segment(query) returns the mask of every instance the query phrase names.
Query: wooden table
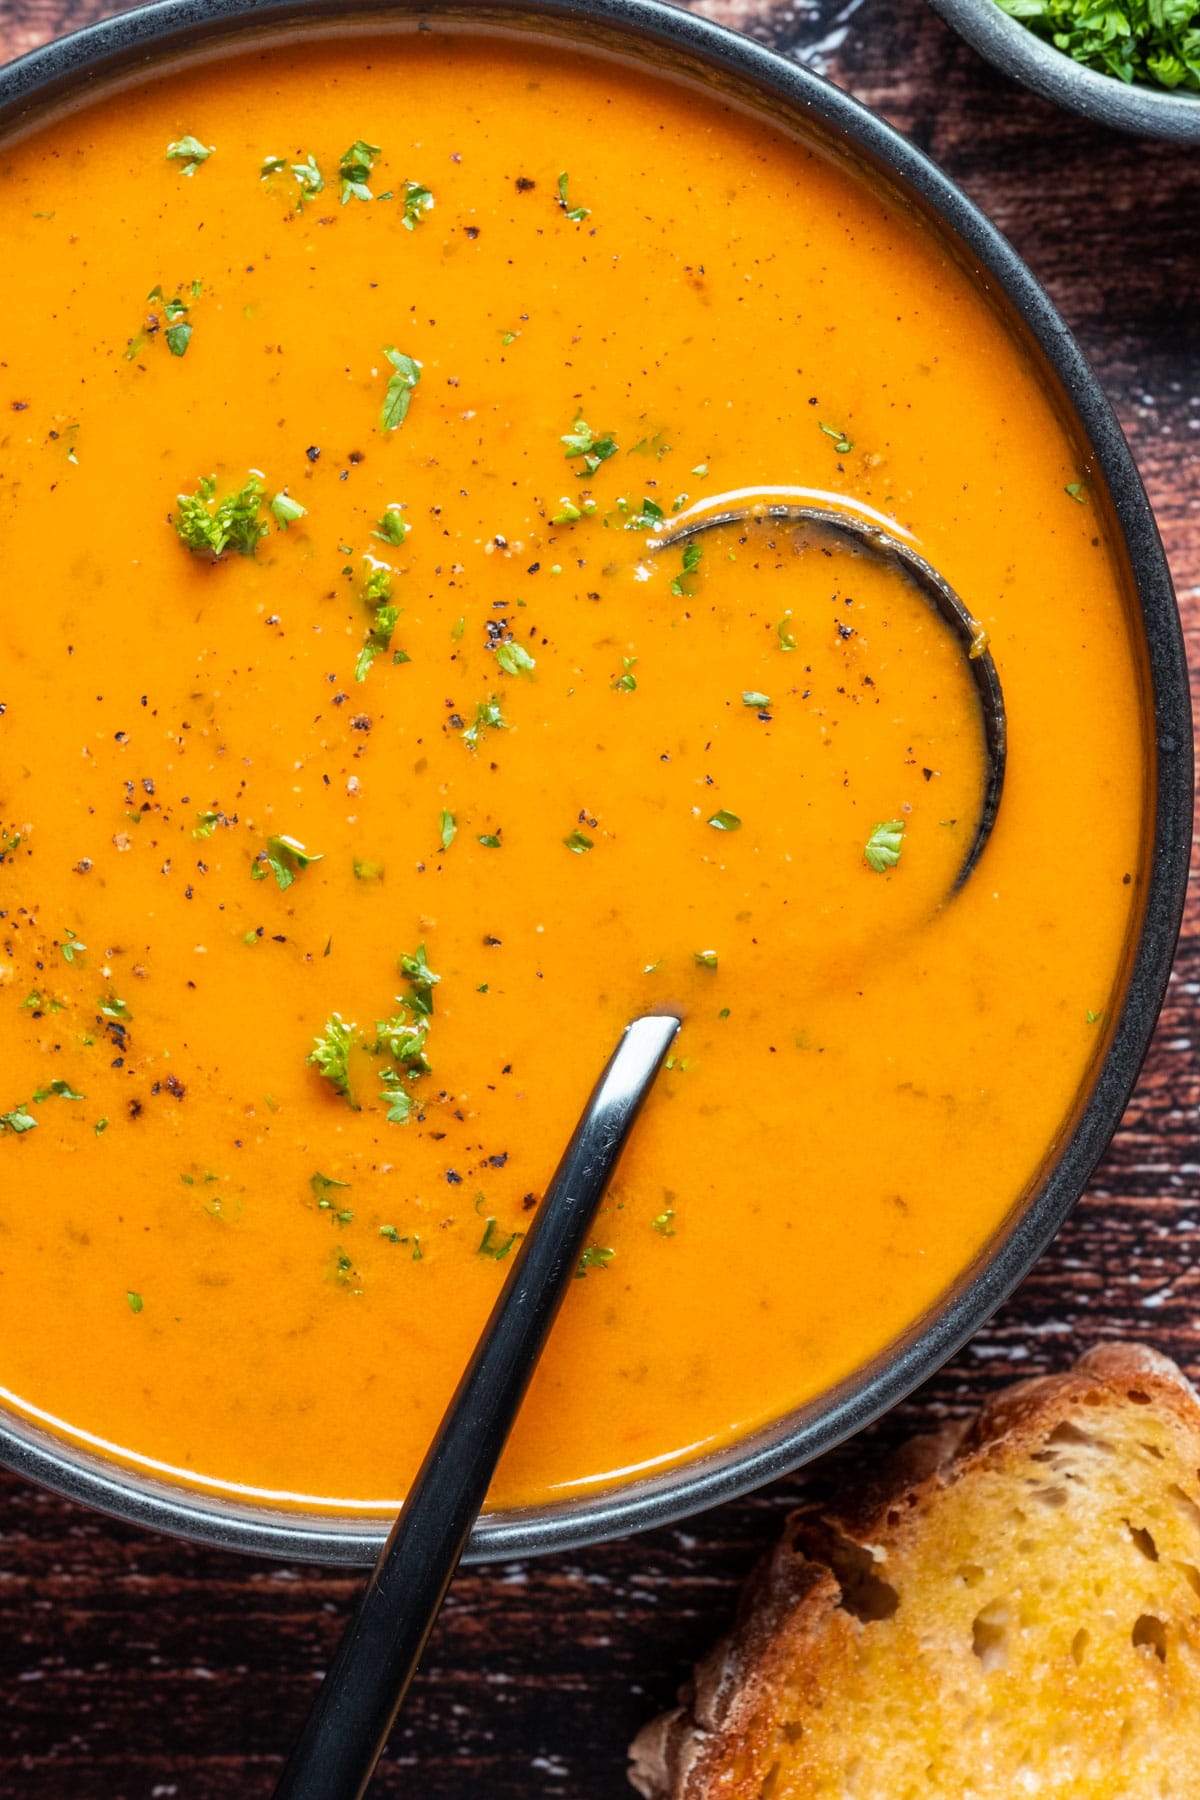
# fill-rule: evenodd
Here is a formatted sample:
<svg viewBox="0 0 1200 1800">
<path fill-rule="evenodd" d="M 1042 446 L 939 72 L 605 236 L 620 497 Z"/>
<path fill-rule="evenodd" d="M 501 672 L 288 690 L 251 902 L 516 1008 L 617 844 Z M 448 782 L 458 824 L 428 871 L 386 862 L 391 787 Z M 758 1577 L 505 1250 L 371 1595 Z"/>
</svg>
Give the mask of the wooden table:
<svg viewBox="0 0 1200 1800">
<path fill-rule="evenodd" d="M 1193 895 L 1167 1007 L 1133 1104 L 1085 1200 L 1023 1288 L 961 1357 L 880 1427 L 817 1469 L 671 1529 L 575 1554 L 465 1574 L 456 1585 L 375 1791 L 430 1800 L 620 1799 L 627 1738 L 662 1705 L 730 1616 L 739 1584 L 796 1499 L 936 1416 L 965 1412 L 1010 1376 L 1060 1368 L 1084 1346 L 1119 1334 L 1160 1347 L 1200 1378 L 1200 1158 L 1194 1142 L 1200 1059 L 1192 1034 L 1200 981 L 1200 908 Z M 13 1800 L 229 1800 L 267 1794 L 358 1588 L 352 1575 L 238 1559 L 127 1529 L 5 1476 L 0 1480 L 0 1794 Z M 701 9 L 818 68 L 901 127 L 984 207 L 1040 277 L 1079 338 L 1121 416 L 1160 521 L 1193 654 L 1200 669 L 1200 161 L 1197 151 L 1121 137 L 1062 113 L 997 76 L 918 0 L 704 0 Z M 11 56 L 112 9 L 103 0 L 0 0 L 0 56 Z"/>
</svg>

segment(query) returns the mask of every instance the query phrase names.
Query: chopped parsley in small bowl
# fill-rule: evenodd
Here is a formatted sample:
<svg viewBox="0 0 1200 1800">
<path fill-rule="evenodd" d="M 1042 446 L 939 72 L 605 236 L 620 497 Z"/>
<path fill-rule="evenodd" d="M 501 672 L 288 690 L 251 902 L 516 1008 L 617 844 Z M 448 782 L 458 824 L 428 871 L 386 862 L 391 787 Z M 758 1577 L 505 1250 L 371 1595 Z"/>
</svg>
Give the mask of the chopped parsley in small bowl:
<svg viewBox="0 0 1200 1800">
<path fill-rule="evenodd" d="M 1167 139 L 1200 142 L 1200 0 L 931 0 L 937 10 L 971 45 L 1001 70 L 1043 96 L 1120 130 Z"/>
</svg>

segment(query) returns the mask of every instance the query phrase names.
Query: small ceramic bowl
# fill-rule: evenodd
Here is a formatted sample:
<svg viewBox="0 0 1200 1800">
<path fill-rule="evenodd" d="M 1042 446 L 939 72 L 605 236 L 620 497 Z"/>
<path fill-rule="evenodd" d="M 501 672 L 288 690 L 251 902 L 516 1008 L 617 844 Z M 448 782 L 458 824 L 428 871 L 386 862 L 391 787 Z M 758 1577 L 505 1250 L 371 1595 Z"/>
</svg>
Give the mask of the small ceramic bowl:
<svg viewBox="0 0 1200 1800">
<path fill-rule="evenodd" d="M 1200 143 L 1200 95 L 1137 83 L 1132 84 L 1085 67 L 1003 11 L 996 0 L 930 0 L 935 9 L 971 46 L 1002 72 L 1047 99 L 1120 131 L 1174 141 Z"/>
</svg>

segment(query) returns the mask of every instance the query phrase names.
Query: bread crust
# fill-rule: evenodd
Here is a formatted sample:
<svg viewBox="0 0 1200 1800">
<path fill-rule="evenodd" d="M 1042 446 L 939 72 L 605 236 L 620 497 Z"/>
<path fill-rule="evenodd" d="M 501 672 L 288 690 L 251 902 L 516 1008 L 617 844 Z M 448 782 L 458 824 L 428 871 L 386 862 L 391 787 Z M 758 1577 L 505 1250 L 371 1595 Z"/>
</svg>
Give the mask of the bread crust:
<svg viewBox="0 0 1200 1800">
<path fill-rule="evenodd" d="M 868 1575 L 871 1562 L 899 1557 L 921 1526 L 926 1504 L 937 1490 L 967 1479 L 982 1465 L 1020 1457 L 1060 1425 L 1085 1419 L 1100 1398 L 1150 1405 L 1166 1413 L 1191 1440 L 1200 1463 L 1200 1396 L 1171 1359 L 1139 1345 L 1117 1341 L 1090 1350 L 1066 1373 L 1019 1381 L 996 1395 L 966 1422 L 907 1443 L 875 1482 L 869 1481 L 835 1513 L 808 1508 L 790 1515 L 781 1541 L 750 1577 L 731 1632 L 698 1667 L 678 1706 L 644 1728 L 631 1746 L 629 1780 L 645 1800 L 756 1800 L 762 1784 L 754 1775 L 753 1740 L 766 1698 L 785 1682 L 816 1693 L 816 1671 L 838 1638 L 851 1634 L 864 1614 L 846 1610 L 845 1584 Z M 731 1771 L 740 1744 L 746 1747 L 746 1776 Z"/>
</svg>

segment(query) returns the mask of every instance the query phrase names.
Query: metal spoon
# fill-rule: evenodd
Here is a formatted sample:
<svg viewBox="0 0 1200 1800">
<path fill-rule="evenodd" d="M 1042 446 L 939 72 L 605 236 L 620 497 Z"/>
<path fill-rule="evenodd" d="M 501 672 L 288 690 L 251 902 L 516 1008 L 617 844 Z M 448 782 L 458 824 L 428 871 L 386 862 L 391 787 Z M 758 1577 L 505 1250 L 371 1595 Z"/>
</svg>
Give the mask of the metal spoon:
<svg viewBox="0 0 1200 1800">
<path fill-rule="evenodd" d="M 703 514 L 685 513 L 673 529 L 647 541 L 648 551 L 666 550 L 714 528 L 745 523 L 809 524 L 850 537 L 878 555 L 897 564 L 942 617 L 963 650 L 980 708 L 987 767 L 982 803 L 975 832 L 950 892 L 957 894 L 975 868 L 994 827 L 1003 789 L 1007 744 L 1007 720 L 1001 687 L 983 627 L 941 574 L 877 515 L 872 520 L 849 512 L 800 502 L 768 500 L 763 496 L 744 503 L 745 489 L 736 494 L 705 501 Z"/>
<path fill-rule="evenodd" d="M 653 1079 L 681 1022 L 675 1014 L 650 1014 L 629 1024 L 591 1095 L 385 1545 L 275 1792 L 276 1800 L 361 1800 L 427 1642 L 565 1291 L 577 1267 L 593 1217 Z"/>
</svg>

